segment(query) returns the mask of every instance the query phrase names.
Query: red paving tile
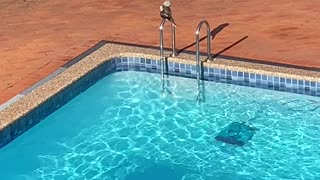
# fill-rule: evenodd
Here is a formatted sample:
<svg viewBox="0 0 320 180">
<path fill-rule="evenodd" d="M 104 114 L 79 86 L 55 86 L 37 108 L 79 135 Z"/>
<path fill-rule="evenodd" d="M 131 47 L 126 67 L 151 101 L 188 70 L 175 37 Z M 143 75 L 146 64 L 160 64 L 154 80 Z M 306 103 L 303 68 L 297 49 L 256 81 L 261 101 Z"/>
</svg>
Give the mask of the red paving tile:
<svg viewBox="0 0 320 180">
<path fill-rule="evenodd" d="M 160 21 L 158 9 L 162 1 L 138 0 L 134 1 L 126 0 L 117 1 L 105 0 L 71 0 L 67 1 L 61 0 L 50 1 L 46 0 L 2 0 L 0 6 L 0 103 L 4 102 L 52 72 L 102 39 L 158 46 L 159 36 L 158 28 Z M 213 30 L 223 24 L 228 23 L 214 38 L 212 45 L 212 52 L 217 53 L 223 51 L 222 55 L 227 55 L 302 66 L 320 68 L 320 17 L 320 0 L 303 1 L 283 0 L 273 0 L 269 1 L 261 0 L 250 1 L 246 0 L 174 0 L 172 9 L 178 26 L 176 38 L 178 49 L 185 47 L 194 42 L 195 38 L 194 32 L 200 20 L 207 19 Z M 165 46 L 170 47 L 170 29 L 167 25 L 165 31 Z M 245 36 L 249 37 L 227 50 L 222 51 Z M 205 50 L 206 42 L 201 42 L 201 50 Z M 200 36 L 205 36 L 204 27 Z M 194 50 L 194 45 L 187 50 Z"/>
</svg>

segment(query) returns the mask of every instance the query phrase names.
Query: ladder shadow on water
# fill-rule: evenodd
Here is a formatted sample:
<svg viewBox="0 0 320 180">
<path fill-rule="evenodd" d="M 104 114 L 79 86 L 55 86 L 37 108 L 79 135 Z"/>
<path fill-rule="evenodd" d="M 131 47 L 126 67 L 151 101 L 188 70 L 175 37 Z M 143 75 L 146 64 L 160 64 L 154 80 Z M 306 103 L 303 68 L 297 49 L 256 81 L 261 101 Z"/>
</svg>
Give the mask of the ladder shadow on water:
<svg viewBox="0 0 320 180">
<path fill-rule="evenodd" d="M 161 82 L 163 83 L 162 86 L 162 93 L 171 95 L 175 95 L 174 94 L 173 90 L 168 88 L 169 87 L 171 87 L 171 83 L 169 79 L 169 70 L 168 61 L 168 57 L 165 57 L 164 60 L 164 76 L 165 76 L 163 81 Z"/>
<path fill-rule="evenodd" d="M 198 103 L 205 103 L 206 99 L 205 95 L 206 91 L 205 85 L 204 74 L 204 67 L 203 63 L 205 62 L 201 62 L 200 65 L 200 83 L 199 81 L 200 85 L 199 83 L 200 88 L 198 92 L 197 91 L 198 95 Z"/>
</svg>

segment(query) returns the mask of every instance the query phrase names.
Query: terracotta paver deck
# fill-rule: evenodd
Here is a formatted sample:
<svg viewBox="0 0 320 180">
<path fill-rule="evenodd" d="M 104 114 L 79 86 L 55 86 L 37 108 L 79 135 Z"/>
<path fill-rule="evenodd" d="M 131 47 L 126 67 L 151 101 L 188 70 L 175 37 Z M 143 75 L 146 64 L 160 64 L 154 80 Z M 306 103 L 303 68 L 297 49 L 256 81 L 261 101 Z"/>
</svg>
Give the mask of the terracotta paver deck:
<svg viewBox="0 0 320 180">
<path fill-rule="evenodd" d="M 159 9 L 162 0 L 112 0 L 56 0 L 52 1 L 46 0 L 1 0 L 0 5 L 0 102 L 1 104 L 54 71 L 74 57 L 78 55 L 101 40 L 110 40 L 140 44 L 158 46 L 159 42 L 159 33 L 158 29 L 160 24 Z M 308 67 L 320 68 L 320 0 L 301 1 L 287 0 L 194 0 L 173 0 L 173 6 L 174 16 L 178 26 L 176 38 L 177 42 L 177 48 L 184 48 L 195 41 L 195 30 L 200 20 L 205 19 L 209 21 L 212 30 L 217 33 L 214 37 L 212 48 L 213 53 L 223 52 L 221 54 L 255 59 L 272 62 L 277 62 Z M 170 30 L 167 24 L 165 36 L 165 46 L 170 48 Z M 244 40 L 226 50 L 224 49 L 247 36 Z M 201 44 L 201 51 L 205 50 L 206 43 L 204 40 Z M 205 36 L 205 26 L 201 32 L 201 36 Z M 194 50 L 195 46 L 191 46 L 188 50 Z"/>
</svg>

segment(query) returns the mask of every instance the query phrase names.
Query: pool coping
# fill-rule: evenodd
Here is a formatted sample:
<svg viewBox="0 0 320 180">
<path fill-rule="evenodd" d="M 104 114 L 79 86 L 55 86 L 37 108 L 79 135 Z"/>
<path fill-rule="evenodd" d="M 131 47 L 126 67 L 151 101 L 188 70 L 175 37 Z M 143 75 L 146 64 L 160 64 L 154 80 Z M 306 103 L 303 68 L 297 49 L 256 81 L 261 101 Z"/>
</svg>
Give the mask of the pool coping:
<svg viewBox="0 0 320 180">
<path fill-rule="evenodd" d="M 7 128 L 20 118 L 24 116 L 31 111 L 38 107 L 43 103 L 54 96 L 104 63 L 114 58 L 130 57 L 134 57 L 159 60 L 159 50 L 155 48 L 141 47 L 112 42 L 101 41 L 95 46 L 81 55 L 67 63 L 48 77 L 24 91 L 18 99 L 0 112 L 0 132 L 5 131 L 11 131 Z M 320 72 L 307 70 L 263 64 L 227 59 L 217 56 L 212 62 L 205 62 L 206 57 L 204 53 L 201 53 L 200 61 L 203 61 L 203 66 L 210 68 L 227 69 L 231 71 L 238 71 L 252 73 L 263 74 L 267 76 L 274 76 L 286 78 L 300 79 L 305 81 L 320 82 Z M 166 59 L 170 62 L 195 65 L 195 55 L 191 53 L 181 53 L 176 57 L 169 57 Z M 167 48 L 164 53 L 168 56 L 170 52 Z"/>
<path fill-rule="evenodd" d="M 125 42 L 111 41 L 102 40 L 81 54 L 71 60 L 52 73 L 33 85 L 29 87 L 20 93 L 11 98 L 7 101 L 1 104 L 0 105 L 0 112 L 12 104 L 38 87 L 42 85 L 64 71 L 65 70 L 85 57 L 89 55 L 103 46 L 107 44 L 112 44 L 128 46 L 132 46 L 142 48 L 157 50 L 159 49 L 159 47 L 137 44 L 129 43 Z M 238 63 L 249 63 L 262 65 L 269 65 L 275 67 L 280 67 L 280 73 L 282 67 L 296 70 L 301 70 L 313 72 L 320 72 L 320 68 L 315 68 L 299 66 L 287 64 L 268 62 L 268 61 L 253 59 L 238 57 L 224 55 L 216 54 L 212 54 L 215 60 L 219 59 L 231 61 Z M 180 54 L 184 54 L 193 55 L 196 53 L 193 51 L 187 50 L 181 49 L 176 51 Z M 200 55 L 204 56 L 207 54 L 201 51 Z M 170 51 L 171 49 L 165 48 L 166 51 Z"/>
</svg>

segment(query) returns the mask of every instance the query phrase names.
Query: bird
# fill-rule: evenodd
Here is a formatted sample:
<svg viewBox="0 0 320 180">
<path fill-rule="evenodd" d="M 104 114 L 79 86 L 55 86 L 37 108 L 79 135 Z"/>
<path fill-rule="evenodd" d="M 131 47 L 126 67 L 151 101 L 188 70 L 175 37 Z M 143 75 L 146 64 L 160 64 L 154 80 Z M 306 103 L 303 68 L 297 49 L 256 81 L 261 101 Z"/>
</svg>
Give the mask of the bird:
<svg viewBox="0 0 320 180">
<path fill-rule="evenodd" d="M 175 28 L 176 26 L 176 24 L 172 16 L 172 12 L 170 8 L 171 6 L 171 0 L 166 0 L 160 7 L 160 14 L 161 18 L 165 19 L 170 21 Z"/>
</svg>

